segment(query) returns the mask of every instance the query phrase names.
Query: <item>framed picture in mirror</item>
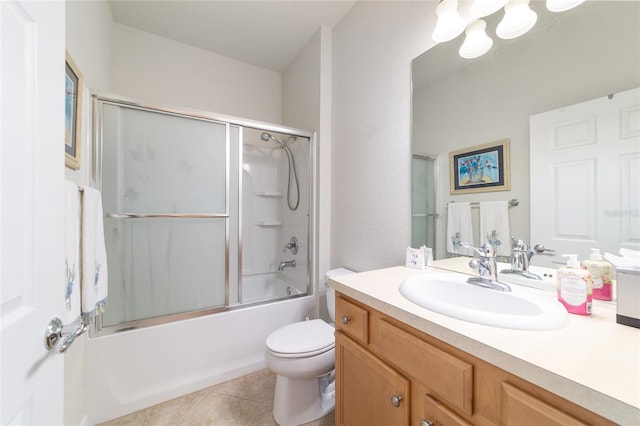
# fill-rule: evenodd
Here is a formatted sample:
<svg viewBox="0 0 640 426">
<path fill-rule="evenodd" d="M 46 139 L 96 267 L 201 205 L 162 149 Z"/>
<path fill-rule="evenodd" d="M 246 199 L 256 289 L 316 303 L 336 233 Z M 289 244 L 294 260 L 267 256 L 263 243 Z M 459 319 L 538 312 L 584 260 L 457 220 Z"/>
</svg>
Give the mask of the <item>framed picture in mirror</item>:
<svg viewBox="0 0 640 426">
<path fill-rule="evenodd" d="M 82 97 L 83 77 L 77 66 L 67 51 L 66 55 L 65 78 L 65 165 L 70 168 L 76 170 L 80 168 L 81 125 L 82 105 Z"/>
<path fill-rule="evenodd" d="M 509 145 L 509 138 L 499 141 L 450 152 L 450 194 L 461 194 L 510 190 Z"/>
</svg>

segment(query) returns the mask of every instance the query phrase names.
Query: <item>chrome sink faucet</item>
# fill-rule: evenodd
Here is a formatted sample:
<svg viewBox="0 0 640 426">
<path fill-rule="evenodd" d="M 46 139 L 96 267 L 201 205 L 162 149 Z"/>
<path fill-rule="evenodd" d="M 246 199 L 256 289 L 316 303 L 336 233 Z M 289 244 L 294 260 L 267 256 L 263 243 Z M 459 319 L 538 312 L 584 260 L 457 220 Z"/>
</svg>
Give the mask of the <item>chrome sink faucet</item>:
<svg viewBox="0 0 640 426">
<path fill-rule="evenodd" d="M 500 271 L 502 273 L 519 275 L 529 279 L 542 280 L 542 278 L 536 274 L 529 272 L 529 262 L 535 253 L 534 251 L 530 250 L 528 246 L 521 240 L 517 240 L 512 236 L 512 248 L 511 267 L 512 268 Z"/>
<path fill-rule="evenodd" d="M 480 257 L 480 259 L 476 258 L 472 259 L 469 263 L 469 266 L 473 269 L 477 270 L 479 275 L 478 277 L 472 277 L 467 280 L 467 283 L 505 292 L 510 292 L 511 288 L 508 284 L 500 282 L 498 278 L 496 255 L 494 247 L 488 243 L 483 244 L 480 248 L 476 248 L 465 242 L 462 242 L 461 245 L 476 252 Z"/>
<path fill-rule="evenodd" d="M 278 271 L 285 271 L 283 270 L 287 267 L 290 267 L 295 268 L 296 266 L 296 262 L 295 260 L 292 260 L 288 261 L 284 261 L 279 264 Z"/>
</svg>

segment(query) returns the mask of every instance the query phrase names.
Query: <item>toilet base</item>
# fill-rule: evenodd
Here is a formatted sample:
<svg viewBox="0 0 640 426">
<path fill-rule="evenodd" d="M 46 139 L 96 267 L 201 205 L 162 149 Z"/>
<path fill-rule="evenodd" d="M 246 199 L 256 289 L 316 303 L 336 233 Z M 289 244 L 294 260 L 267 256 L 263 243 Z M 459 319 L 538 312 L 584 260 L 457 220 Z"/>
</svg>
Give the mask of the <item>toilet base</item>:
<svg viewBox="0 0 640 426">
<path fill-rule="evenodd" d="M 335 394 L 334 371 L 320 378 L 304 379 L 291 379 L 277 374 L 274 400 L 273 417 L 280 426 L 295 426 L 310 422 L 322 417 L 334 410 L 335 404 Z"/>
</svg>

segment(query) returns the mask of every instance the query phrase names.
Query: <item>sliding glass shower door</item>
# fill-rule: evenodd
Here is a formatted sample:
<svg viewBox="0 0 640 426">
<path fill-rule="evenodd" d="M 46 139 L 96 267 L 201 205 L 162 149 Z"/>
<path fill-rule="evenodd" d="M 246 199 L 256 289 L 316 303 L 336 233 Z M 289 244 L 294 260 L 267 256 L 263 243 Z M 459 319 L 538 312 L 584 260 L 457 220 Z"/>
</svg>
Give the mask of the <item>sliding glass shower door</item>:
<svg viewBox="0 0 640 426">
<path fill-rule="evenodd" d="M 229 172 L 229 124 L 119 104 L 102 103 L 102 188 L 105 219 L 105 236 L 109 261 L 109 307 L 101 320 L 103 327 L 145 319 L 228 305 L 229 219 L 229 186 L 237 186 L 237 172 Z"/>
</svg>

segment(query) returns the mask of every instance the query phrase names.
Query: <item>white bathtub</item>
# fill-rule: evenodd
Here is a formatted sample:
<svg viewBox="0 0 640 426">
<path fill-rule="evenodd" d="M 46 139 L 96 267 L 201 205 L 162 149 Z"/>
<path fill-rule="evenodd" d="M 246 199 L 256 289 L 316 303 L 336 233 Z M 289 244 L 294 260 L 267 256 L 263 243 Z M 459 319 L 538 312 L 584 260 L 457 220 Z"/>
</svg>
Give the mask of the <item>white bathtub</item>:
<svg viewBox="0 0 640 426">
<path fill-rule="evenodd" d="M 311 295 L 297 298 L 219 313 L 164 325 L 129 331 L 87 340 L 87 415 L 89 424 L 99 423 L 265 368 L 264 355 L 264 342 L 269 334 L 284 325 L 302 320 L 307 316 L 313 316 L 315 302 Z M 271 286 L 274 290 L 281 287 L 274 280 Z"/>
<path fill-rule="evenodd" d="M 293 285 L 281 278 L 280 273 L 267 273 L 256 275 L 244 276 L 242 280 L 242 303 L 244 304 L 257 302 L 294 295 L 303 293 Z"/>
</svg>

